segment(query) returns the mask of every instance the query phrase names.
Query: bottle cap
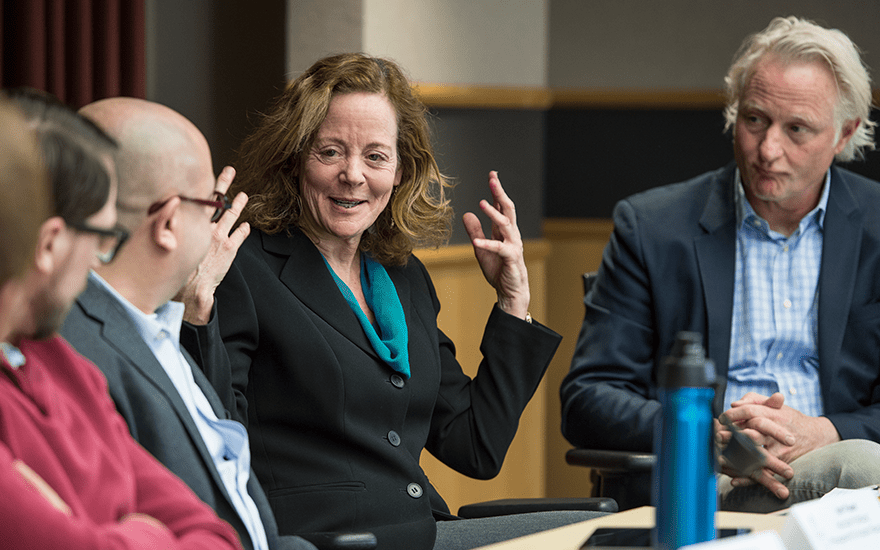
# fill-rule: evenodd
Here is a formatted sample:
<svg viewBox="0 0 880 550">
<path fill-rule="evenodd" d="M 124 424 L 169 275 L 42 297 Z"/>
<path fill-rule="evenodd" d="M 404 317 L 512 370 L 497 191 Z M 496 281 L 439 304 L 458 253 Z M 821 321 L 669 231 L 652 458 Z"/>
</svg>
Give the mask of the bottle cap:
<svg viewBox="0 0 880 550">
<path fill-rule="evenodd" d="M 658 373 L 658 387 L 714 387 L 716 382 L 716 375 L 713 362 L 706 358 L 701 342 L 702 338 L 701 334 L 694 332 L 682 331 L 677 334 L 676 340 L 670 354 L 661 364 Z"/>
</svg>

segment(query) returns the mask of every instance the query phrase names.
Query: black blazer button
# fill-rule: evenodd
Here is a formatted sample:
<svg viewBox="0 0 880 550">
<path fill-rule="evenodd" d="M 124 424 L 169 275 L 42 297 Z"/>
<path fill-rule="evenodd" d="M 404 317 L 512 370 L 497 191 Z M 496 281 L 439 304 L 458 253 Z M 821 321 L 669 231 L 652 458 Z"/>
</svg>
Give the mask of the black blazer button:
<svg viewBox="0 0 880 550">
<path fill-rule="evenodd" d="M 396 447 L 400 445 L 401 439 L 398 433 L 393 430 L 389 431 L 387 436 L 388 440 L 391 445 Z"/>
<path fill-rule="evenodd" d="M 391 382 L 396 388 L 401 389 L 405 386 L 405 381 L 403 377 L 398 374 L 393 374 L 390 379 Z"/>
<path fill-rule="evenodd" d="M 422 487 L 416 483 L 410 483 L 407 487 L 407 492 L 412 498 L 417 499 L 421 497 L 423 493 Z"/>
</svg>

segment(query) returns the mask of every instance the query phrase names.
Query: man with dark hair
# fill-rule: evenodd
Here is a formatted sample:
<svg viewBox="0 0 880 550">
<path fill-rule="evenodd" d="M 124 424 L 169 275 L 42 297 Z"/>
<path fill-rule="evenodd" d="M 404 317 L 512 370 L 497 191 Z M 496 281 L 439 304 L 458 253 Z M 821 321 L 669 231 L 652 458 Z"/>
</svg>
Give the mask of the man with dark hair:
<svg viewBox="0 0 880 550">
<path fill-rule="evenodd" d="M 59 157 L 41 156 L 50 176 L 41 170 L 33 129 L 0 98 L 0 196 L 4 249 L 11 243 L 22 243 L 16 249 L 30 249 L 7 268 L 0 284 L 0 497 L 0 540 L 3 546 L 22 550 L 54 548 L 77 549 L 112 548 L 241 549 L 234 531 L 182 483 L 132 439 L 107 393 L 106 382 L 97 369 L 54 333 L 78 293 L 83 289 L 89 268 L 110 257 L 120 241 L 114 229 L 116 192 L 115 167 L 111 156 L 96 154 L 106 136 L 62 126 L 48 130 L 40 123 L 78 116 L 70 110 L 48 112 L 45 119 L 31 119 L 40 139 L 46 137 L 59 147 Z M 59 197 L 74 196 L 79 188 L 95 190 L 91 198 L 75 208 Z M 6 234 L 7 215 L 21 222 L 18 233 Z M 73 191 L 69 195 L 52 193 L 49 180 Z M 58 170 L 66 172 L 67 181 L 57 181 Z"/>
<path fill-rule="evenodd" d="M 82 223 L 87 216 L 100 208 L 106 202 L 110 186 L 109 169 L 115 170 L 115 153 L 117 146 L 114 140 L 89 120 L 79 115 L 53 96 L 38 90 L 27 88 L 15 88 L 5 93 L 23 113 L 38 135 L 41 154 L 45 164 L 51 168 L 49 172 L 55 214 L 72 224 Z"/>
<path fill-rule="evenodd" d="M 774 19 L 767 28 L 745 40 L 726 77 L 728 104 L 725 115 L 733 134 L 735 164 L 675 185 L 656 188 L 621 201 L 614 210 L 615 227 L 592 291 L 585 296 L 586 314 L 570 372 L 561 387 L 563 433 L 575 446 L 650 452 L 659 409 L 655 370 L 669 352 L 678 331 L 701 332 L 721 383 L 716 392 L 715 413 L 745 430 L 767 453 L 767 466 L 748 477 L 720 477 L 719 490 L 723 509 L 768 512 L 823 495 L 836 487 L 857 488 L 880 480 L 880 322 L 880 212 L 880 184 L 833 165 L 833 160 L 850 161 L 873 147 L 870 79 L 855 45 L 843 33 L 792 17 Z M 723 444 L 732 434 L 718 424 L 717 439 Z"/>
</svg>

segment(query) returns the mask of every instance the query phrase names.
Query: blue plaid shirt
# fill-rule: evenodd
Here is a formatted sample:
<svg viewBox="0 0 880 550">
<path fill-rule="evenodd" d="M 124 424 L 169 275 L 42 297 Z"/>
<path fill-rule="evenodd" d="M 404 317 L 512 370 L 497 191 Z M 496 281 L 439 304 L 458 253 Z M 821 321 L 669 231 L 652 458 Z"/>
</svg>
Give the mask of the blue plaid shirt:
<svg viewBox="0 0 880 550">
<path fill-rule="evenodd" d="M 822 231 L 830 184 L 830 170 L 827 175 L 818 206 L 801 220 L 796 231 L 789 238 L 770 229 L 768 223 L 757 215 L 745 196 L 737 170 L 736 191 L 737 232 L 734 299 L 728 377 L 723 410 L 751 390 L 767 396 L 778 391 L 783 393 L 787 405 L 809 416 L 822 416 L 823 406 L 819 383 L 817 342 L 818 286 L 823 240 Z"/>
</svg>

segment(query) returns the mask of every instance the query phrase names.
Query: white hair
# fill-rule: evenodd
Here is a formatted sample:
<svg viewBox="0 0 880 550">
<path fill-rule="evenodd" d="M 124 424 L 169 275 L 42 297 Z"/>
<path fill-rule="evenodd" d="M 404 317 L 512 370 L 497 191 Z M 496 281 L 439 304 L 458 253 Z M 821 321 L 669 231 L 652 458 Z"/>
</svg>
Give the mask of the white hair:
<svg viewBox="0 0 880 550">
<path fill-rule="evenodd" d="M 725 79 L 725 90 L 727 101 L 724 113 L 726 121 L 725 130 L 735 126 L 742 93 L 755 71 L 759 62 L 767 55 L 774 55 L 784 63 L 803 61 L 824 63 L 831 70 L 839 94 L 835 108 L 835 124 L 838 137 L 845 121 L 860 120 L 859 126 L 845 148 L 835 157 L 839 161 L 844 162 L 864 157 L 865 150 L 873 150 L 875 146 L 873 140 L 875 123 L 869 119 L 872 99 L 870 79 L 867 68 L 862 61 L 858 47 L 842 32 L 836 29 L 826 29 L 810 21 L 794 17 L 772 19 L 767 29 L 746 38 L 736 55 Z"/>
</svg>

